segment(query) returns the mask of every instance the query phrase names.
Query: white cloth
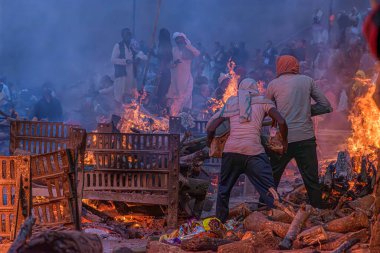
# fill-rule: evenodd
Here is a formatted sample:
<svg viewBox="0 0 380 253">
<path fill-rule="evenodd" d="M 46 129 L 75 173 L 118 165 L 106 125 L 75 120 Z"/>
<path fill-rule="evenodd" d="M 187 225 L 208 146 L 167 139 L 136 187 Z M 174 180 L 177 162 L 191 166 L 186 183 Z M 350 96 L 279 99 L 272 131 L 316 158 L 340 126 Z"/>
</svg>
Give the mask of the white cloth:
<svg viewBox="0 0 380 253">
<path fill-rule="evenodd" d="M 168 91 L 167 98 L 172 100 L 171 109 L 171 115 L 176 116 L 184 107 L 191 108 L 192 104 L 193 78 L 191 72 L 191 65 L 192 59 L 188 59 L 183 56 L 183 52 L 177 47 L 174 47 L 172 51 L 173 53 L 173 61 L 180 60 L 180 62 L 175 67 L 171 69 L 171 83 Z M 187 43 L 186 47 L 194 56 L 198 56 L 200 53 L 197 49 Z"/>
<path fill-rule="evenodd" d="M 133 56 L 131 50 L 127 47 L 125 47 L 125 59 L 119 59 L 120 53 L 119 43 L 116 43 L 113 49 L 111 59 L 111 63 L 118 65 L 124 65 L 126 69 L 127 75 L 122 77 L 115 78 L 114 85 L 114 96 L 115 100 L 119 102 L 123 102 L 124 95 L 134 96 L 136 92 L 137 86 L 136 80 L 134 76 L 133 69 L 133 64 L 127 64 L 126 61 L 127 60 L 133 61 Z"/>
<path fill-rule="evenodd" d="M 251 119 L 249 122 L 241 123 L 239 115 L 235 115 L 229 118 L 230 124 L 230 134 L 226 142 L 223 152 L 229 152 L 242 154 L 247 155 L 257 155 L 265 152 L 264 148 L 261 143 L 261 138 L 260 136 L 264 117 L 268 114 L 269 110 L 275 107 L 273 103 L 264 103 L 262 104 L 255 104 L 251 105 L 252 114 L 251 115 Z"/>
</svg>

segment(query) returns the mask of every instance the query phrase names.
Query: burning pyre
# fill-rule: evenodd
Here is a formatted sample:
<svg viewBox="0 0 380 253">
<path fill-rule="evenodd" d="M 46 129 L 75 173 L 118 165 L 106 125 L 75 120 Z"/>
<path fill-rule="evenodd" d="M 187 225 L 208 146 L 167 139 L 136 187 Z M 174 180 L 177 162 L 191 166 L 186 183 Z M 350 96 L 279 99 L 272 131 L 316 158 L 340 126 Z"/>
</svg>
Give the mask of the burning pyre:
<svg viewBox="0 0 380 253">
<path fill-rule="evenodd" d="M 144 94 L 140 98 L 136 100 L 132 100 L 132 102 L 124 105 L 124 109 L 122 117 L 119 123 L 118 128 L 122 133 L 132 133 L 134 129 L 147 133 L 167 132 L 169 129 L 169 120 L 164 117 L 160 117 L 153 115 L 146 110 L 144 108 L 140 101 L 144 100 Z"/>
<path fill-rule="evenodd" d="M 221 108 L 222 108 L 228 99 L 228 98 L 232 96 L 236 96 L 238 91 L 238 83 L 240 76 L 236 74 L 234 70 L 236 66 L 235 62 L 234 61 L 230 60 L 227 66 L 229 71 L 229 75 L 230 79 L 227 86 L 222 98 L 222 99 L 211 98 L 209 101 L 210 106 L 208 110 L 214 113 Z"/>
</svg>

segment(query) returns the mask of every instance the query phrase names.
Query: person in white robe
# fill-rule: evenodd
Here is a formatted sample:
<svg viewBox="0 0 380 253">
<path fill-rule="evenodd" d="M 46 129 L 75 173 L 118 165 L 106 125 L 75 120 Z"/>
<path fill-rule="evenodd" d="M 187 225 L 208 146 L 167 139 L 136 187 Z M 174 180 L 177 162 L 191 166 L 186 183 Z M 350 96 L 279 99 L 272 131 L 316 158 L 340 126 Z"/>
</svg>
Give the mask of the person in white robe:
<svg viewBox="0 0 380 253">
<path fill-rule="evenodd" d="M 140 51 L 138 51 L 138 46 L 134 45 L 131 32 L 129 28 L 124 28 L 121 32 L 122 41 L 115 44 L 112 52 L 111 61 L 114 65 L 115 69 L 114 94 L 114 99 L 119 103 L 123 103 L 126 97 L 132 98 L 136 98 L 138 94 L 137 90 L 136 71 L 136 67 L 135 65 L 137 57 L 143 60 L 146 60 L 146 56 Z"/>
<path fill-rule="evenodd" d="M 171 71 L 171 82 L 167 96 L 169 102 L 170 112 L 171 116 L 176 116 L 185 108 L 191 109 L 192 105 L 193 79 L 191 72 L 191 63 L 193 58 L 199 56 L 200 54 L 199 50 L 192 46 L 191 43 L 187 38 L 185 34 L 176 32 L 173 35 L 176 45 L 173 49 L 173 63 Z"/>
</svg>

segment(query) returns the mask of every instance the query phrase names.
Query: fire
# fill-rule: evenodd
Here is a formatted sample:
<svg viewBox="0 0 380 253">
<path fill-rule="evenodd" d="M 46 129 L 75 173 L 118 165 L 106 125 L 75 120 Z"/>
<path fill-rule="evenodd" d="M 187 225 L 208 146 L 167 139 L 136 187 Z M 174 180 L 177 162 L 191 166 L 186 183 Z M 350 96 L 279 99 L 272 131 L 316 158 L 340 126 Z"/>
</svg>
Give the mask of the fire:
<svg viewBox="0 0 380 253">
<path fill-rule="evenodd" d="M 86 152 L 85 153 L 84 164 L 87 165 L 94 165 L 96 164 L 95 157 L 93 153 L 94 152 L 88 151 Z"/>
<path fill-rule="evenodd" d="M 236 66 L 235 62 L 231 60 L 230 60 L 227 66 L 228 66 L 230 78 L 228 85 L 225 91 L 221 100 L 216 99 L 212 97 L 209 101 L 209 104 L 211 104 L 210 109 L 213 113 L 222 108 L 230 96 L 237 96 L 238 88 L 238 83 L 240 76 L 236 74 L 234 70 Z"/>
<path fill-rule="evenodd" d="M 257 83 L 258 88 L 260 95 L 264 95 L 266 91 L 266 87 L 265 89 L 264 84 L 265 84 L 264 81 L 259 80 Z"/>
<path fill-rule="evenodd" d="M 380 111 L 376 105 L 372 97 L 375 91 L 375 84 L 365 79 L 356 79 L 361 81 L 363 85 L 363 88 L 367 89 L 364 95 L 356 97 L 348 117 L 352 127 L 352 133 L 348 140 L 348 149 L 352 157 L 361 157 L 365 156 L 374 158 L 374 162 L 379 158 L 378 154 L 380 147 Z M 360 173 L 360 165 L 354 168 L 356 173 Z"/>
<path fill-rule="evenodd" d="M 153 116 L 142 107 L 142 105 L 135 100 L 134 100 L 129 104 L 124 105 L 124 112 L 121 120 L 118 126 L 119 130 L 123 133 L 129 133 L 134 132 L 130 129 L 135 129 L 149 133 L 151 133 L 159 131 L 163 132 L 167 132 L 169 128 L 169 120 L 166 118 Z"/>
<path fill-rule="evenodd" d="M 240 76 L 235 73 L 234 69 L 236 66 L 235 61 L 234 63 L 231 59 L 228 64 L 229 74 L 231 77 L 231 78 L 224 94 L 222 99 L 223 103 L 224 105 L 230 96 L 237 96 L 238 90 L 238 81 L 240 77 Z"/>
</svg>

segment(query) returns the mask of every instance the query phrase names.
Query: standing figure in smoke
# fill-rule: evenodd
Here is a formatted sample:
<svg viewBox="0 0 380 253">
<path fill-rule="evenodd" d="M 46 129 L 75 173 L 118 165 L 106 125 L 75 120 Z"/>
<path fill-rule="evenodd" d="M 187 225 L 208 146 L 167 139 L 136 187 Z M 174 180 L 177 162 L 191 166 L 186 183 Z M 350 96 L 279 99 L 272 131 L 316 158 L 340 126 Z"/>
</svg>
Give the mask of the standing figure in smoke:
<svg viewBox="0 0 380 253">
<path fill-rule="evenodd" d="M 159 41 L 158 45 L 157 56 L 159 63 L 159 70 L 157 78 L 158 86 L 157 96 L 160 107 L 166 107 L 166 96 L 168 92 L 171 80 L 171 76 L 170 65 L 173 60 L 173 56 L 171 40 L 170 33 L 166 28 L 161 28 L 159 35 Z"/>
<path fill-rule="evenodd" d="M 278 186 L 282 175 L 288 163 L 295 158 L 306 188 L 311 206 L 323 209 L 322 192 L 318 176 L 318 164 L 315 135 L 311 116 L 327 113 L 332 111 L 330 103 L 317 86 L 312 78 L 300 74 L 299 64 L 296 58 L 288 55 L 278 57 L 276 66 L 277 74 L 277 78 L 270 82 L 266 94 L 267 98 L 275 101 L 278 110 L 285 119 L 288 125 L 288 149 L 286 153 L 280 157 L 274 156 L 271 157 L 271 162 L 275 184 Z M 316 101 L 316 105 L 311 105 L 311 98 Z"/>
<path fill-rule="evenodd" d="M 192 106 L 193 78 L 191 72 L 191 63 L 193 58 L 199 56 L 200 52 L 196 48 L 192 46 L 186 35 L 182 33 L 177 32 L 172 35 L 176 45 L 173 49 L 173 63 L 171 73 L 171 82 L 168 93 L 167 97 L 169 100 L 170 110 L 170 114 L 174 116 L 178 115 L 182 110 L 184 108 L 191 108 Z"/>
<path fill-rule="evenodd" d="M 143 53 L 138 51 L 138 46 L 132 38 L 132 34 L 129 28 L 124 28 L 121 32 L 122 41 L 115 44 L 112 52 L 111 61 L 114 65 L 115 71 L 114 92 L 114 96 L 115 100 L 119 103 L 123 103 L 126 97 L 133 98 L 137 97 L 136 65 L 137 59 L 146 59 L 146 57 Z"/>
</svg>

